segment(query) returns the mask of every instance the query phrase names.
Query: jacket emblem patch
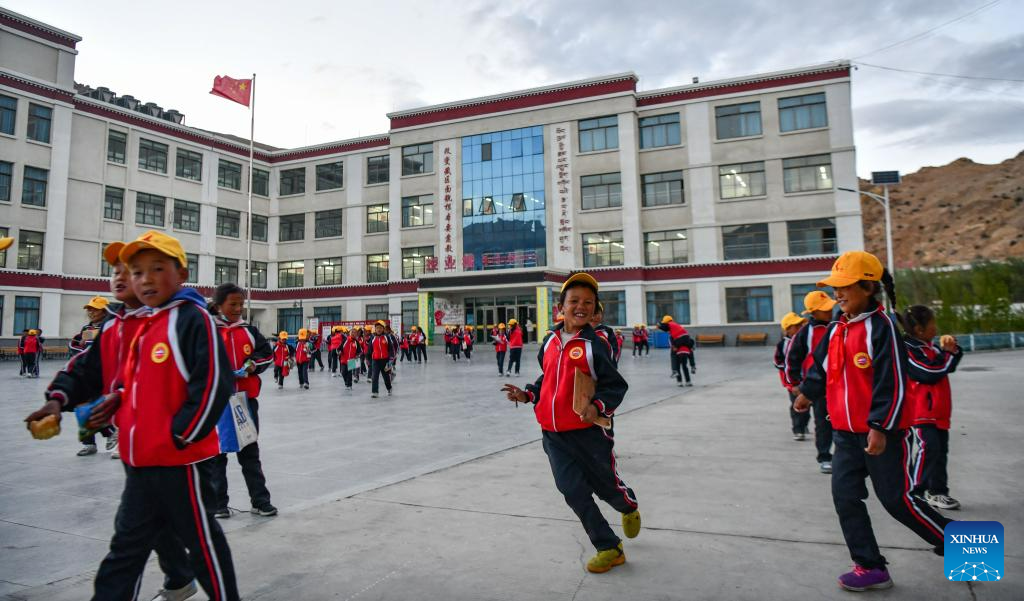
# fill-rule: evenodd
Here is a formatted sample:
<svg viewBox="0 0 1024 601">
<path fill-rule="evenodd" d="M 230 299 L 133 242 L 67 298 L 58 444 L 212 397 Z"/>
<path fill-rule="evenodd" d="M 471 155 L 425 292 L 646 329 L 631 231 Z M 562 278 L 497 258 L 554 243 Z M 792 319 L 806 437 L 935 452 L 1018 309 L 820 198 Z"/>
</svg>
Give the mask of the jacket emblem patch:
<svg viewBox="0 0 1024 601">
<path fill-rule="evenodd" d="M 853 361 L 855 366 L 861 369 L 865 369 L 871 366 L 871 360 L 868 354 L 864 352 L 860 352 L 854 355 Z"/>
<path fill-rule="evenodd" d="M 570 350 L 569 355 L 570 359 L 575 360 L 579 360 L 583 356 L 584 352 L 581 347 L 578 346 Z"/>
<path fill-rule="evenodd" d="M 151 353 L 151 358 L 152 362 L 158 364 L 162 363 L 168 359 L 170 355 L 170 351 L 167 345 L 161 342 L 153 346 Z"/>
<path fill-rule="evenodd" d="M 246 355 L 250 355 L 252 352 L 252 348 L 250 344 L 245 344 L 242 349 L 243 351 Z"/>
</svg>

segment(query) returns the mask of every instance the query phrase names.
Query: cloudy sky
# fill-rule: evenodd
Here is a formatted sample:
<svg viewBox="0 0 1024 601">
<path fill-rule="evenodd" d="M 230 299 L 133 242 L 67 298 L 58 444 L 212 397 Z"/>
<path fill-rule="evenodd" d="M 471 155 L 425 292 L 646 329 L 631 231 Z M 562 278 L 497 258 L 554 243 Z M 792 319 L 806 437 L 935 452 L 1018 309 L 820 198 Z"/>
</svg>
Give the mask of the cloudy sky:
<svg viewBox="0 0 1024 601">
<path fill-rule="evenodd" d="M 758 0 L 742 2 L 721 1 L 507 0 L 333 2 L 316 0 L 219 2 L 185 0 L 126 10 L 123 0 L 5 0 L 7 8 L 82 36 L 75 79 L 183 112 L 189 125 L 247 137 L 249 121 L 245 108 L 207 94 L 214 76 L 222 73 L 241 78 L 257 72 L 257 140 L 284 148 L 387 132 L 386 112 L 625 71 L 638 74 L 640 91 L 682 84 L 697 76 L 706 81 L 821 63 L 844 58 L 882 67 L 994 79 L 961 79 L 888 70 L 862 65 L 853 73 L 853 99 L 859 174 L 888 168 L 908 172 L 967 156 L 979 162 L 998 162 L 1024 150 L 1024 8 L 1022 0 L 905 0 L 881 2 Z"/>
</svg>

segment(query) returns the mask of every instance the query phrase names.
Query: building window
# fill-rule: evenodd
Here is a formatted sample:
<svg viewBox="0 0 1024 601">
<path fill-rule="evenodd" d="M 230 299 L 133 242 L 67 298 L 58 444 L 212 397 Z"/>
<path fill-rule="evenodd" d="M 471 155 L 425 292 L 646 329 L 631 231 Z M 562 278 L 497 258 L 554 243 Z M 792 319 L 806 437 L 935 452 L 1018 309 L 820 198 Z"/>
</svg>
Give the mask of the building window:
<svg viewBox="0 0 1024 601">
<path fill-rule="evenodd" d="M 201 181 L 202 177 L 202 155 L 199 153 L 179 148 L 176 150 L 176 176 L 197 181 Z"/>
<path fill-rule="evenodd" d="M 239 281 L 239 260 L 228 258 L 216 257 L 215 262 L 215 273 L 214 284 L 218 286 L 225 283 L 233 283 L 237 284 Z"/>
<path fill-rule="evenodd" d="M 285 196 L 305 193 L 305 167 L 292 169 L 284 170 L 280 171 L 280 196 Z"/>
<path fill-rule="evenodd" d="M 266 197 L 269 196 L 269 172 L 261 169 L 253 169 L 253 180 L 252 184 L 253 188 L 253 194 Z"/>
<path fill-rule="evenodd" d="M 325 238 L 342 236 L 342 209 L 330 209 L 332 210 L 318 211 L 315 214 L 315 238 Z"/>
<path fill-rule="evenodd" d="M 433 144 L 430 143 L 408 146 L 402 148 L 402 176 L 429 173 L 433 171 Z"/>
<path fill-rule="evenodd" d="M 579 121 L 579 152 L 587 152 L 614 149 L 618 148 L 618 119 L 616 115 Z"/>
<path fill-rule="evenodd" d="M 18 246 L 17 265 L 17 269 L 24 270 L 43 270 L 44 235 L 42 232 L 37 232 L 25 230 L 21 230 L 17 238 Z"/>
<path fill-rule="evenodd" d="M 424 273 L 431 272 L 428 268 L 428 264 L 434 255 L 434 246 L 422 246 L 424 247 L 402 248 L 402 279 L 409 279 L 415 278 Z"/>
<path fill-rule="evenodd" d="M 686 230 L 671 230 L 669 231 L 651 232 L 645 233 L 645 260 L 648 265 L 683 263 L 688 262 L 688 238 Z"/>
<path fill-rule="evenodd" d="M 523 193 L 513 193 L 511 201 L 511 212 L 521 212 L 526 211 L 526 204 L 525 197 Z"/>
<path fill-rule="evenodd" d="M 218 165 L 218 186 L 236 190 L 241 190 L 241 180 L 242 168 L 241 164 L 230 162 L 219 158 Z"/>
<path fill-rule="evenodd" d="M 726 288 L 726 305 L 728 322 L 770 322 L 774 320 L 772 297 L 772 288 L 768 286 L 756 287 Z"/>
<path fill-rule="evenodd" d="M 51 136 L 52 108 L 30 103 L 29 108 L 27 130 L 27 135 L 28 139 L 46 143 L 50 142 Z"/>
<path fill-rule="evenodd" d="M 0 201 L 6 202 L 10 202 L 11 198 L 11 194 L 13 174 L 13 163 L 2 161 L 0 161 Z"/>
<path fill-rule="evenodd" d="M 830 190 L 833 186 L 831 166 L 831 156 L 827 154 L 817 155 L 797 158 L 783 159 L 784 191 L 787 193 L 820 190 Z"/>
<path fill-rule="evenodd" d="M 149 225 L 159 227 L 164 227 L 165 221 L 165 207 L 166 199 L 163 197 L 139 192 L 136 195 L 136 225 Z"/>
<path fill-rule="evenodd" d="M 690 307 L 689 290 L 672 290 L 670 291 L 652 291 L 646 293 L 646 323 L 653 324 L 660 323 L 661 319 L 666 315 L 672 316 L 674 321 L 681 324 L 690 324 Z"/>
<path fill-rule="evenodd" d="M 481 143 L 481 162 L 491 161 L 493 156 L 492 142 Z"/>
<path fill-rule="evenodd" d="M 223 208 L 217 208 L 217 218 L 216 231 L 217 235 L 235 238 L 239 238 L 240 234 L 240 217 L 241 213 L 239 211 Z"/>
<path fill-rule="evenodd" d="M 339 189 L 343 187 L 343 162 L 337 162 L 335 163 L 316 165 L 316 191 L 335 189 Z"/>
<path fill-rule="evenodd" d="M 724 259 L 730 260 L 768 258 L 770 256 L 768 227 L 766 223 L 722 227 L 722 236 Z"/>
<path fill-rule="evenodd" d="M 766 184 L 764 166 L 764 162 L 746 163 L 720 166 L 719 170 L 720 178 L 720 193 L 722 199 L 762 196 L 766 194 Z"/>
<path fill-rule="evenodd" d="M 188 273 L 186 283 L 198 283 L 199 268 L 198 261 L 198 254 L 186 253 L 186 268 Z"/>
<path fill-rule="evenodd" d="M 495 207 L 493 197 L 489 196 L 482 197 L 481 204 L 479 210 L 479 214 L 484 215 L 493 215 L 495 212 Z"/>
<path fill-rule="evenodd" d="M 471 217 L 473 214 L 473 198 L 467 198 L 463 200 L 463 206 L 462 213 L 463 217 Z"/>
<path fill-rule="evenodd" d="M 14 135 L 15 131 L 17 104 L 17 99 L 9 96 L 0 95 L 0 133 L 10 135 Z"/>
<path fill-rule="evenodd" d="M 626 316 L 625 291 L 603 291 L 601 295 L 601 302 L 604 308 L 603 319 L 603 323 L 610 326 L 622 326 L 626 324 Z"/>
<path fill-rule="evenodd" d="M 403 331 L 408 331 L 412 325 L 416 325 L 418 321 L 418 301 L 414 300 L 412 301 L 402 301 L 401 305 L 402 317 L 401 327 Z"/>
<path fill-rule="evenodd" d="M 827 117 L 825 93 L 818 93 L 778 99 L 780 131 L 785 132 L 807 129 L 824 127 L 828 126 Z"/>
<path fill-rule="evenodd" d="M 126 163 L 126 153 L 127 137 L 126 133 L 114 130 L 109 130 L 108 134 L 107 157 L 107 161 L 120 164 Z"/>
<path fill-rule="evenodd" d="M 659 206 L 684 203 L 683 182 L 683 174 L 681 170 L 647 174 L 642 176 L 642 206 Z"/>
<path fill-rule="evenodd" d="M 378 204 L 376 205 L 368 205 L 366 209 L 367 223 L 367 233 L 388 232 L 389 204 Z"/>
<path fill-rule="evenodd" d="M 46 206 L 46 197 L 48 177 L 48 170 L 25 166 L 24 171 L 23 185 L 22 204 L 34 206 Z"/>
<path fill-rule="evenodd" d="M 368 157 L 367 162 L 367 185 L 386 183 L 389 181 L 389 155 L 383 155 L 385 156 Z"/>
<path fill-rule="evenodd" d="M 318 319 L 322 327 L 324 324 L 335 323 L 342 321 L 342 310 L 341 306 L 328 306 L 324 307 L 314 307 L 314 317 Z"/>
<path fill-rule="evenodd" d="M 639 144 L 642 149 L 676 145 L 681 144 L 680 123 L 679 112 L 651 117 L 640 118 L 639 123 L 641 139 Z"/>
<path fill-rule="evenodd" d="M 389 255 L 386 253 L 382 254 L 372 254 L 367 256 L 367 283 L 374 283 L 387 282 L 389 277 Z"/>
<path fill-rule="evenodd" d="M 799 315 L 805 310 L 804 299 L 807 294 L 818 289 L 816 285 L 812 283 L 813 284 L 797 284 L 791 285 L 791 293 L 792 311 Z"/>
<path fill-rule="evenodd" d="M 267 242 L 268 238 L 268 217 L 263 215 L 253 214 L 252 217 L 252 238 L 254 241 Z"/>
<path fill-rule="evenodd" d="M 621 193 L 621 177 L 619 173 L 608 173 L 610 174 L 593 175 L 581 177 L 582 210 L 620 207 L 622 202 Z"/>
<path fill-rule="evenodd" d="M 251 287 L 264 289 L 267 288 L 267 276 L 268 264 L 264 262 L 253 261 L 250 273 L 250 277 Z"/>
<path fill-rule="evenodd" d="M 40 299 L 36 297 L 15 296 L 14 328 L 13 334 L 18 337 L 23 330 L 37 329 L 39 325 Z"/>
<path fill-rule="evenodd" d="M 180 230 L 196 232 L 200 232 L 200 221 L 201 207 L 198 203 L 175 199 L 174 204 L 174 212 L 173 227 Z"/>
<path fill-rule="evenodd" d="M 299 329 L 303 327 L 302 308 L 280 308 L 278 311 L 278 318 L 277 331 L 282 331 L 292 333 L 297 333 Z"/>
<path fill-rule="evenodd" d="M 421 195 L 423 196 L 402 197 L 402 227 L 412 227 L 433 225 L 433 203 L 434 199 L 433 195 Z"/>
<path fill-rule="evenodd" d="M 289 241 L 304 240 L 305 214 L 300 212 L 299 214 L 283 215 L 279 218 L 279 241 L 284 242 Z"/>
<path fill-rule="evenodd" d="M 388 304 L 367 304 L 365 307 L 365 317 L 367 321 L 387 320 L 389 319 L 388 308 Z"/>
<path fill-rule="evenodd" d="M 140 169 L 161 173 L 167 173 L 167 163 L 168 145 L 142 138 L 139 142 L 139 161 L 138 165 Z"/>
<path fill-rule="evenodd" d="M 585 267 L 598 267 L 622 265 L 624 261 L 624 248 L 622 230 L 612 232 L 599 232 L 583 234 L 583 258 Z"/>
<path fill-rule="evenodd" d="M 315 285 L 320 286 L 331 286 L 342 285 L 343 281 L 342 275 L 343 269 L 343 260 L 340 256 L 335 258 L 315 259 Z"/>
<path fill-rule="evenodd" d="M 789 256 L 832 254 L 837 252 L 836 227 L 834 218 L 822 218 L 787 222 Z"/>
<path fill-rule="evenodd" d="M 104 210 L 104 219 L 119 221 L 123 220 L 124 189 L 113 187 L 105 187 Z"/>
<path fill-rule="evenodd" d="M 7 262 L 7 250 L 0 250 L 0 269 L 6 268 Z M 0 237 L 7 237 L 9 234 L 9 227 L 0 227 Z"/>
<path fill-rule="evenodd" d="M 288 262 L 280 262 L 278 265 L 278 288 L 291 288 L 302 287 L 304 284 L 304 261 L 292 261 Z"/>
<path fill-rule="evenodd" d="M 740 104 L 716 107 L 715 111 L 716 117 L 717 140 L 761 135 L 762 131 L 759 101 Z"/>
</svg>

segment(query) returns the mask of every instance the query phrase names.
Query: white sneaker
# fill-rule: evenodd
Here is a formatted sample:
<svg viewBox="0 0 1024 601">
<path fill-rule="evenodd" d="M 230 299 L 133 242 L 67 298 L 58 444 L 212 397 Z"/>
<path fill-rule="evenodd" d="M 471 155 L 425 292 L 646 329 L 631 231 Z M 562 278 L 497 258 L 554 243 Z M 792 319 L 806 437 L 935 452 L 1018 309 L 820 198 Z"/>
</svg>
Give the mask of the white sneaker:
<svg viewBox="0 0 1024 601">
<path fill-rule="evenodd" d="M 961 505 L 959 501 L 945 494 L 939 494 L 933 495 L 929 492 L 926 491 L 924 497 L 925 501 L 934 508 L 948 510 L 959 509 Z"/>
<path fill-rule="evenodd" d="M 832 474 L 832 463 L 829 461 L 824 461 L 819 464 L 820 472 L 824 474 Z"/>
<path fill-rule="evenodd" d="M 119 450 L 115 449 L 111 452 L 110 457 L 112 459 L 120 459 L 120 455 Z"/>
<path fill-rule="evenodd" d="M 111 451 L 117 447 L 118 441 L 118 435 L 116 431 L 110 437 L 106 439 L 105 449 L 108 451 Z"/>
<path fill-rule="evenodd" d="M 161 589 L 152 599 L 152 601 L 183 601 L 193 596 L 198 592 L 198 588 L 194 580 L 186 586 L 179 589 L 167 590 L 169 589 Z"/>
<path fill-rule="evenodd" d="M 378 398 L 378 393 L 371 393 L 371 398 Z"/>
<path fill-rule="evenodd" d="M 82 449 L 77 452 L 77 456 L 85 456 L 92 455 L 97 453 L 97 446 L 94 444 L 85 444 Z"/>
</svg>

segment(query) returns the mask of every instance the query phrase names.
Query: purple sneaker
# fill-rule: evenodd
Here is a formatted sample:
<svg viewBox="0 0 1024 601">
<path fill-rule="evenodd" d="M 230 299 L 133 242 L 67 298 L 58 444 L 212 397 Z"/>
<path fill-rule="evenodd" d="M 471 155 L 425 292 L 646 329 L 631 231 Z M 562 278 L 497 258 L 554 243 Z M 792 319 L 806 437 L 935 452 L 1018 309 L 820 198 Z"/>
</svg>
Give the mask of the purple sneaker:
<svg viewBox="0 0 1024 601">
<path fill-rule="evenodd" d="M 893 583 L 886 568 L 876 568 L 868 569 L 854 563 L 853 570 L 840 576 L 838 582 L 841 588 L 849 591 L 862 592 L 874 589 L 886 589 L 892 587 Z"/>
</svg>

